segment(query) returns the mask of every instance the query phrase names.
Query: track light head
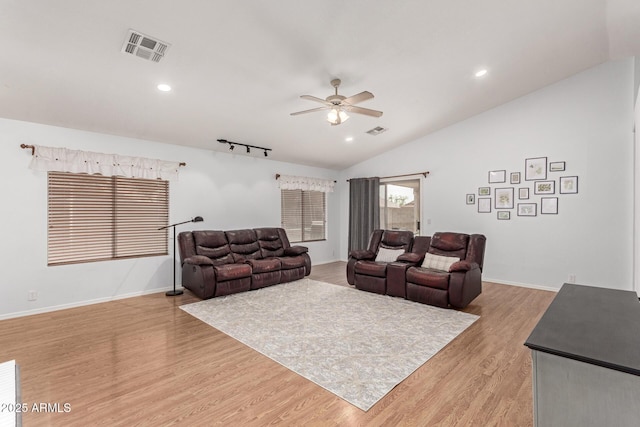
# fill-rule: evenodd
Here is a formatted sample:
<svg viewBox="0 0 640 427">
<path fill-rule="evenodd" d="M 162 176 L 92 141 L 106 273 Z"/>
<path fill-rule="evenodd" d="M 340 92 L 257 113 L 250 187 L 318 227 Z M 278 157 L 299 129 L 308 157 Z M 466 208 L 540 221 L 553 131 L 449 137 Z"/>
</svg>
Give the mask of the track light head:
<svg viewBox="0 0 640 427">
<path fill-rule="evenodd" d="M 230 144 L 229 149 L 231 151 L 233 151 L 235 147 L 233 144 Z"/>
<path fill-rule="evenodd" d="M 266 149 L 264 152 L 264 156 L 267 157 L 268 155 L 268 153 Z"/>
<path fill-rule="evenodd" d="M 248 146 L 246 146 L 246 152 L 249 153 L 250 153 L 250 147 Z"/>
</svg>

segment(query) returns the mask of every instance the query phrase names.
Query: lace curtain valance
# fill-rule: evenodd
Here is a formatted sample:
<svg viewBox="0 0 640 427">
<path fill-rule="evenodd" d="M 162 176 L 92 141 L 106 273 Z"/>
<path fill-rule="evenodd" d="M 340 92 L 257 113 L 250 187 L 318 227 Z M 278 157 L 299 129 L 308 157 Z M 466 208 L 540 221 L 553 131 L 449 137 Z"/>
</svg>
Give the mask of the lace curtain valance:
<svg viewBox="0 0 640 427">
<path fill-rule="evenodd" d="M 30 168 L 39 171 L 50 171 L 95 174 L 110 176 L 120 176 L 138 178 L 171 180 L 177 179 L 180 163 L 146 158 L 74 150 L 58 147 L 35 146 Z"/>
<path fill-rule="evenodd" d="M 289 190 L 296 190 L 298 189 L 306 191 L 333 192 L 334 190 L 335 182 L 331 180 L 316 178 L 297 176 L 279 175 L 278 180 L 280 189 Z"/>
</svg>

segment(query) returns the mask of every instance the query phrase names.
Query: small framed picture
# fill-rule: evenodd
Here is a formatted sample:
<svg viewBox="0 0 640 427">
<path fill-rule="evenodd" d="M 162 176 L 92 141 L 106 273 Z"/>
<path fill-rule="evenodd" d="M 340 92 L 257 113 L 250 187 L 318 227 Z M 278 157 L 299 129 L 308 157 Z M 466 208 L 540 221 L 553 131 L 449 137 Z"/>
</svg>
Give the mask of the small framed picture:
<svg viewBox="0 0 640 427">
<path fill-rule="evenodd" d="M 489 198 L 478 198 L 478 213 L 490 213 L 491 211 L 491 199 Z"/>
<path fill-rule="evenodd" d="M 514 205 L 514 200 L 513 202 L 514 194 L 514 190 L 511 186 L 511 188 L 496 188 L 494 192 L 495 202 L 495 209 L 513 209 Z"/>
<path fill-rule="evenodd" d="M 537 204 L 535 203 L 520 203 L 518 204 L 517 215 L 520 216 L 536 216 L 537 214 Z"/>
<path fill-rule="evenodd" d="M 498 170 L 494 171 L 490 171 L 489 173 L 488 182 L 491 183 L 505 183 L 506 181 L 506 170 Z"/>
<path fill-rule="evenodd" d="M 519 188 L 519 199 L 522 200 L 528 200 L 529 198 L 529 188 L 525 187 L 521 187 L 523 188 Z"/>
<path fill-rule="evenodd" d="M 500 220 L 510 220 L 510 212 L 508 211 L 498 211 L 497 214 L 497 219 Z"/>
<path fill-rule="evenodd" d="M 511 172 L 510 175 L 510 183 L 513 184 L 518 184 L 521 182 L 520 173 L 521 172 Z"/>
<path fill-rule="evenodd" d="M 534 184 L 534 194 L 555 194 L 555 181 L 536 181 Z"/>
<path fill-rule="evenodd" d="M 467 194 L 466 197 L 466 203 L 467 205 L 471 205 L 475 204 L 475 194 Z"/>
<path fill-rule="evenodd" d="M 565 171 L 565 162 L 563 161 L 559 162 L 550 162 L 549 165 L 549 170 L 550 172 Z"/>
<path fill-rule="evenodd" d="M 560 183 L 559 181 L 560 188 L 559 190 L 560 194 L 578 194 L 578 176 L 565 176 L 560 178 Z"/>
<path fill-rule="evenodd" d="M 536 158 L 530 158 L 525 160 L 525 181 L 546 180 L 547 178 L 547 157 L 540 157 Z"/>
<path fill-rule="evenodd" d="M 490 187 L 479 187 L 478 190 L 478 195 L 481 196 L 490 196 Z"/>
<path fill-rule="evenodd" d="M 556 197 L 542 197 L 541 200 L 541 214 L 558 214 L 558 198 Z"/>
</svg>

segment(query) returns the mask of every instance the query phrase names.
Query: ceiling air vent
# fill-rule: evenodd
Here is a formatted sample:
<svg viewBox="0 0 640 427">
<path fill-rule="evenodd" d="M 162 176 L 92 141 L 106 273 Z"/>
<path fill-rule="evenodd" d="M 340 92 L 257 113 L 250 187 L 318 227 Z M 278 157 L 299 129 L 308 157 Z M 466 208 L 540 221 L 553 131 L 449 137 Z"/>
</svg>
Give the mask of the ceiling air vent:
<svg viewBox="0 0 640 427">
<path fill-rule="evenodd" d="M 129 30 L 121 51 L 125 53 L 131 54 L 149 61 L 158 62 L 163 58 L 170 45 L 167 43 L 133 30 Z"/>
<path fill-rule="evenodd" d="M 383 133 L 388 130 L 387 128 L 383 128 L 383 127 L 378 126 L 366 132 L 368 134 L 375 136 L 380 134 Z"/>
</svg>

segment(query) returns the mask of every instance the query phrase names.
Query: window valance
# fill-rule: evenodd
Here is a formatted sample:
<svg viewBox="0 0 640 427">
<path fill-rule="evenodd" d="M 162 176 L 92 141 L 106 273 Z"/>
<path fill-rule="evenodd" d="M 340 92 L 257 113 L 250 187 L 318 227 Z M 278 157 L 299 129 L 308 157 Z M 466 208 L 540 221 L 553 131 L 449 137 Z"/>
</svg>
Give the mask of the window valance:
<svg viewBox="0 0 640 427">
<path fill-rule="evenodd" d="M 106 176 L 121 176 L 135 178 L 158 179 L 168 180 L 177 179 L 180 163 L 139 157 L 125 156 L 114 154 L 108 154 L 69 149 L 60 147 L 50 147 L 34 145 L 33 150 L 33 155 L 30 168 L 39 171 L 69 172 L 76 173 L 99 174 Z"/>
<path fill-rule="evenodd" d="M 317 191 L 326 193 L 334 191 L 335 182 L 332 180 L 308 177 L 282 175 L 278 175 L 277 178 L 279 182 L 279 188 L 282 190 L 294 190 L 313 191 Z"/>
</svg>

